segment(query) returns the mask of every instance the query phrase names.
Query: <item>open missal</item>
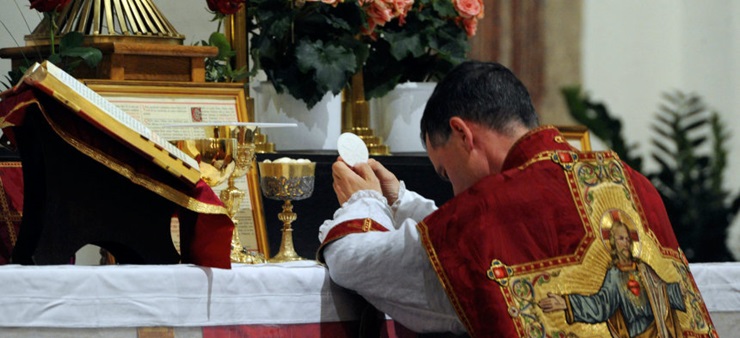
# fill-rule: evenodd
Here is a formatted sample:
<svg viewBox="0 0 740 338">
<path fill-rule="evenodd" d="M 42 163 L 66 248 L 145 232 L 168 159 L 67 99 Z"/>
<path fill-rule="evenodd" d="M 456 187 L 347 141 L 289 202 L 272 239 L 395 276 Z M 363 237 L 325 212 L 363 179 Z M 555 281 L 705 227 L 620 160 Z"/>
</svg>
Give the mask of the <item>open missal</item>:
<svg viewBox="0 0 740 338">
<path fill-rule="evenodd" d="M 91 123 L 149 157 L 155 163 L 171 173 L 192 183 L 197 183 L 200 178 L 199 165 L 195 160 L 170 143 L 159 136 L 144 125 L 64 71 L 47 61 L 40 64 L 36 63 L 26 71 L 21 82 L 38 88 L 51 96 Z"/>
</svg>

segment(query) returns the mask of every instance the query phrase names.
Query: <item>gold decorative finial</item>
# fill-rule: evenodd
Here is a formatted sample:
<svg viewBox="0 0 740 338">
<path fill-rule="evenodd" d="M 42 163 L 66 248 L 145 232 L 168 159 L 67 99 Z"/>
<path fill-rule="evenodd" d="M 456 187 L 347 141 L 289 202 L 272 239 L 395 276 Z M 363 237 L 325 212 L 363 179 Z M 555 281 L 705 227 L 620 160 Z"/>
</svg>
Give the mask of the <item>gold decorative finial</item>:
<svg viewBox="0 0 740 338">
<path fill-rule="evenodd" d="M 58 15 L 55 23 L 56 29 L 55 34 L 60 36 L 70 32 L 78 32 L 84 35 L 87 42 L 92 43 L 117 41 L 174 44 L 182 45 L 184 38 L 161 13 L 152 0 L 72 0 Z M 50 45 L 50 28 L 47 20 L 42 20 L 30 35 L 25 36 L 26 46 Z"/>
</svg>

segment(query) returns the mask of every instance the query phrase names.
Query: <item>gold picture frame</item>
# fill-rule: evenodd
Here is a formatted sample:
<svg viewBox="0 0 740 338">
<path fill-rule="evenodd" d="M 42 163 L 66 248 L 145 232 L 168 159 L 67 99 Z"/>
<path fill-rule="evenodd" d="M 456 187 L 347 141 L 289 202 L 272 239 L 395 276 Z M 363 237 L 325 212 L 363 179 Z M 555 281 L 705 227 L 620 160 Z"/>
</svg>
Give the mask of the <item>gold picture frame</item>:
<svg viewBox="0 0 740 338">
<path fill-rule="evenodd" d="M 173 124 L 202 123 L 226 124 L 230 122 L 254 122 L 254 101 L 246 95 L 244 83 L 210 83 L 141 81 L 82 80 L 87 86 L 147 126 L 160 136 L 168 140 L 202 138 L 206 136 L 205 128 L 173 128 L 164 126 Z M 269 247 L 263 211 L 263 206 L 256 165 L 253 163 L 242 184 L 249 195 L 242 204 L 240 211 L 236 216 L 239 221 L 239 236 L 243 246 L 249 250 L 255 250 L 269 257 Z M 241 210 L 246 208 L 250 211 Z"/>
<path fill-rule="evenodd" d="M 579 125 L 573 125 L 571 126 L 557 126 L 557 128 L 570 144 L 580 150 L 585 152 L 587 151 L 591 151 L 590 133 L 587 127 Z"/>
</svg>

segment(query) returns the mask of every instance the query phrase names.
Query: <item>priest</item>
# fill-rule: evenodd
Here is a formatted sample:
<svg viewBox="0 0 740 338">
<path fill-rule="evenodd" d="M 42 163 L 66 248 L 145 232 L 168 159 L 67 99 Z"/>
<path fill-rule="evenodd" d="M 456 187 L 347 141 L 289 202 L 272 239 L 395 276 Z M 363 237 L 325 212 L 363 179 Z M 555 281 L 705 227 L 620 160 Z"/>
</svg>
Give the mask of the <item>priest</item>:
<svg viewBox="0 0 740 338">
<path fill-rule="evenodd" d="M 332 279 L 341 286 L 352 289 L 395 320 L 417 332 L 449 332 L 479 337 L 555 336 L 573 334 L 579 336 L 610 336 L 606 323 L 569 325 L 562 310 L 545 312 L 538 303 L 552 294 L 595 294 L 608 271 L 610 246 L 596 235 L 609 228 L 617 215 L 637 231 L 632 254 L 649 265 L 665 282 L 680 284 L 686 309 L 677 315 L 684 331 L 700 338 L 717 335 L 674 235 L 659 194 L 645 177 L 628 167 L 612 152 L 583 152 L 571 146 L 554 126 L 538 126 L 538 119 L 527 90 L 511 71 L 499 64 L 470 61 L 457 66 L 438 85 L 428 101 L 421 122 L 421 136 L 431 162 L 442 180 L 451 182 L 455 197 L 440 207 L 410 190 L 376 160 L 349 166 L 340 159 L 333 164 L 333 188 L 342 207 L 320 227 L 319 259 L 326 263 Z M 621 291 L 630 292 L 626 283 Z"/>
</svg>

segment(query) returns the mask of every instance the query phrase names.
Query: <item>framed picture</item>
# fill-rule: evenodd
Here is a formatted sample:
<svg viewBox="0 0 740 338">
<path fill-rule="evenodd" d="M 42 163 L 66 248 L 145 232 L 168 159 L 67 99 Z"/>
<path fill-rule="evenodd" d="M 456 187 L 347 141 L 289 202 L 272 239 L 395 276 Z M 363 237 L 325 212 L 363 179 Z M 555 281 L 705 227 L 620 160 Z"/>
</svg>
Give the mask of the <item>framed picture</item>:
<svg viewBox="0 0 740 338">
<path fill-rule="evenodd" d="M 135 81 L 84 80 L 86 85 L 133 117 L 146 125 L 160 136 L 169 141 L 201 139 L 211 134 L 203 125 L 253 121 L 253 102 L 245 96 L 244 83 L 198 83 Z M 257 251 L 269 258 L 269 251 L 256 163 L 253 163 L 247 174 L 235 180 L 236 187 L 247 193 L 236 214 L 238 235 L 241 243 L 247 250 Z M 173 223 L 173 240 L 179 251 L 179 225 L 175 219 Z M 228 182 L 212 187 L 217 194 L 228 187 Z M 193 127 L 182 126 L 193 123 Z M 183 127 L 171 127 L 177 125 Z"/>
<path fill-rule="evenodd" d="M 589 131 L 587 127 L 578 125 L 572 126 L 558 126 L 557 128 L 570 144 L 576 148 L 582 151 L 591 151 L 590 135 Z"/>
</svg>

